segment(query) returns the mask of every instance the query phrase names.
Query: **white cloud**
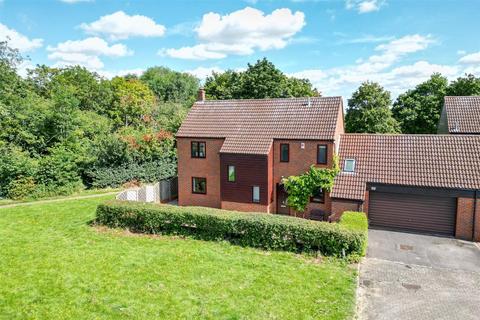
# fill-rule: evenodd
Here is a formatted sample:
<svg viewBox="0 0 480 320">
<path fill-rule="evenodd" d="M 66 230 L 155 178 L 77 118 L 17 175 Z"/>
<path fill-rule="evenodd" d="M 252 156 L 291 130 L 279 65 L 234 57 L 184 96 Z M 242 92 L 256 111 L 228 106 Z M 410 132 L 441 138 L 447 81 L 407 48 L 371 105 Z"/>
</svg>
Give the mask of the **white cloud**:
<svg viewBox="0 0 480 320">
<path fill-rule="evenodd" d="M 13 48 L 17 49 L 21 52 L 25 52 L 32 51 L 43 46 L 43 39 L 38 38 L 30 39 L 26 36 L 20 33 L 13 29 L 8 28 L 5 24 L 0 23 L 0 41 L 7 41 L 9 45 Z"/>
<path fill-rule="evenodd" d="M 361 14 L 366 13 L 377 11 L 379 11 L 381 7 L 385 4 L 385 1 L 381 0 L 346 0 L 346 8 L 350 10 L 355 10 L 359 13 Z"/>
<path fill-rule="evenodd" d="M 252 54 L 257 49 L 263 51 L 273 49 L 279 49 L 284 48 L 292 37 L 302 29 L 305 24 L 305 17 L 303 13 L 299 11 L 293 13 L 290 9 L 284 8 L 275 10 L 270 14 L 265 14 L 262 11 L 249 7 L 242 9 L 223 16 L 217 13 L 210 12 L 204 15 L 200 24 L 195 30 L 200 41 L 197 45 L 175 49 L 163 49 L 158 52 L 174 58 L 203 60 L 208 59 L 221 59 L 231 54 L 238 55 L 245 55 Z"/>
<path fill-rule="evenodd" d="M 480 51 L 478 52 L 469 54 L 464 56 L 459 59 L 459 62 L 463 64 L 479 64 L 480 66 Z M 464 53 L 465 55 L 465 52 Z"/>
<path fill-rule="evenodd" d="M 51 60 L 56 60 L 56 66 L 73 65 L 81 65 L 94 70 L 102 69 L 104 65 L 99 56 L 116 57 L 122 57 L 132 55 L 133 51 L 129 50 L 124 44 L 115 44 L 110 46 L 105 40 L 97 37 L 92 37 L 81 40 L 69 40 L 65 42 L 57 44 L 56 48 L 50 46 L 46 49 L 51 53 L 47 56 Z"/>
<path fill-rule="evenodd" d="M 406 55 L 426 49 L 430 44 L 434 43 L 430 36 L 412 35 L 407 36 L 379 45 L 374 49 L 378 53 L 365 58 L 358 58 L 356 64 L 326 69 L 315 69 L 305 70 L 291 74 L 292 76 L 309 79 L 324 95 L 341 95 L 348 98 L 355 89 L 363 82 L 368 80 L 378 82 L 387 89 L 391 91 L 394 97 L 407 89 L 411 88 L 417 84 L 428 79 L 433 73 L 438 72 L 452 79 L 456 77 L 462 73 L 461 67 L 454 65 L 444 65 L 432 64 L 426 61 L 421 60 L 412 64 L 398 65 Z"/>
<path fill-rule="evenodd" d="M 218 67 L 203 67 L 201 66 L 194 69 L 188 70 L 183 71 L 190 74 L 191 74 L 203 81 L 204 80 L 209 76 L 213 73 L 212 72 L 220 73 L 224 72 L 224 70 Z"/>
<path fill-rule="evenodd" d="M 140 15 L 128 15 L 122 11 L 116 11 L 118 12 L 103 16 L 98 20 L 88 24 L 83 22 L 80 26 L 80 28 L 89 34 L 96 35 L 104 35 L 113 40 L 117 40 L 126 39 L 130 37 L 160 37 L 164 35 L 166 30 L 165 26 L 158 24 L 152 19 L 146 16 Z"/>
<path fill-rule="evenodd" d="M 99 70 L 96 72 L 100 75 L 106 78 L 111 79 L 117 76 L 121 76 L 132 75 L 141 76 L 144 72 L 145 70 L 140 68 L 136 68 L 134 69 L 127 69 L 115 71 Z"/>
</svg>

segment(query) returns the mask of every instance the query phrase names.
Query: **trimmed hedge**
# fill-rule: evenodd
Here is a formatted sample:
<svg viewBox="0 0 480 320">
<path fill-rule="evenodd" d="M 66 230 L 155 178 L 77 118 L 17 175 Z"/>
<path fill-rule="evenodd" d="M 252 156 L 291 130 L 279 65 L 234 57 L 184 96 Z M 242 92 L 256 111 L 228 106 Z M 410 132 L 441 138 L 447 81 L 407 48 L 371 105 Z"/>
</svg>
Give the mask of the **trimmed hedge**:
<svg viewBox="0 0 480 320">
<path fill-rule="evenodd" d="M 319 252 L 324 255 L 334 256 L 351 255 L 363 255 L 367 240 L 366 217 L 364 213 L 356 213 L 343 222 L 337 223 L 321 222 L 280 215 L 273 215 L 262 213 L 247 213 L 200 207 L 185 207 L 117 201 L 112 201 L 99 205 L 97 209 L 95 223 L 114 228 L 125 228 L 135 232 L 154 234 L 162 234 L 188 236 L 198 239 L 207 240 L 225 240 L 237 245 L 254 247 L 272 250 L 281 250 L 297 252 Z"/>
</svg>

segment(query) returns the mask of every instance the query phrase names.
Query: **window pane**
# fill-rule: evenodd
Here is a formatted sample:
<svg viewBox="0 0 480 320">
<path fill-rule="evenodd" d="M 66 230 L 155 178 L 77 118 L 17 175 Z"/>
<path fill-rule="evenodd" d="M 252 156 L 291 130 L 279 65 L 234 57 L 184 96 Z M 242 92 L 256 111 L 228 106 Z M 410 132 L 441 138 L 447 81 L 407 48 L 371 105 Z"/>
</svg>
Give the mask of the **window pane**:
<svg viewBox="0 0 480 320">
<path fill-rule="evenodd" d="M 354 172 L 355 166 L 355 160 L 353 159 L 346 159 L 344 163 L 344 171 L 347 172 Z"/>
<path fill-rule="evenodd" d="M 253 186 L 253 197 L 252 201 L 255 202 L 260 202 L 260 190 L 259 186 Z"/>
<path fill-rule="evenodd" d="M 194 178 L 192 179 L 193 187 L 193 192 L 196 193 L 200 193 L 205 194 L 206 192 L 206 179 L 204 178 Z"/>
<path fill-rule="evenodd" d="M 280 159 L 281 162 L 288 162 L 289 160 L 289 145 L 287 144 L 281 144 L 280 146 L 281 150 Z"/>
<path fill-rule="evenodd" d="M 198 150 L 199 148 L 198 156 L 202 158 L 206 157 L 205 156 L 205 149 L 206 147 L 204 142 L 199 142 L 198 145 L 199 145 Z"/>
<path fill-rule="evenodd" d="M 198 157 L 198 143 L 196 142 L 192 142 L 191 145 L 191 156 L 194 157 Z"/>
<path fill-rule="evenodd" d="M 319 188 L 313 195 L 311 199 L 312 202 L 319 202 L 323 203 L 324 201 L 324 194 L 323 189 Z"/>
<path fill-rule="evenodd" d="M 235 166 L 229 165 L 228 168 L 228 181 L 231 182 L 235 182 L 236 179 Z"/>
<path fill-rule="evenodd" d="M 319 145 L 317 151 L 317 163 L 320 164 L 326 164 L 327 162 L 327 146 L 325 145 Z"/>
</svg>

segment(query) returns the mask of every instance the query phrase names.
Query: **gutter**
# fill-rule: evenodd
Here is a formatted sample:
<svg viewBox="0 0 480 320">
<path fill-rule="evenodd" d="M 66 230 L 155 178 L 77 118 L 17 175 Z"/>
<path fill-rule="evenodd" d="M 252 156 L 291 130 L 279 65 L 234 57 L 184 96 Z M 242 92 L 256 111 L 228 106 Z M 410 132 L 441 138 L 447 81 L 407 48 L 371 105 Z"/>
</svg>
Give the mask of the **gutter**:
<svg viewBox="0 0 480 320">
<path fill-rule="evenodd" d="M 473 218 L 472 235 L 472 241 L 476 242 L 475 241 L 476 228 L 477 212 L 478 191 L 480 190 L 475 190 L 474 193 L 474 207 Z"/>
</svg>

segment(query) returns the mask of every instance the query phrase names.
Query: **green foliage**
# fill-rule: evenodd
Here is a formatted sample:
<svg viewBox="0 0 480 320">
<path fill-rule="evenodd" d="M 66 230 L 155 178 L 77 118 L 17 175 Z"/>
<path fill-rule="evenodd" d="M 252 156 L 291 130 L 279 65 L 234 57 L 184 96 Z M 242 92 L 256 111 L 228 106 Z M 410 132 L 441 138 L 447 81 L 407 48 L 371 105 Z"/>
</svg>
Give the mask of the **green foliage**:
<svg viewBox="0 0 480 320">
<path fill-rule="evenodd" d="M 8 196 L 10 185 L 13 181 L 20 179 L 21 176 L 24 179 L 35 176 L 38 169 L 38 164 L 36 160 L 30 157 L 30 156 L 27 152 L 23 151 L 18 147 L 9 145 L 11 146 L 6 146 L 0 147 L 0 197 Z"/>
<path fill-rule="evenodd" d="M 297 211 L 301 212 L 305 211 L 310 199 L 315 193 L 319 189 L 330 192 L 333 187 L 334 179 L 339 172 L 338 160 L 335 156 L 333 168 L 316 168 L 313 164 L 307 172 L 299 176 L 291 176 L 283 180 L 284 187 L 288 195 L 287 202 L 290 207 Z"/>
<path fill-rule="evenodd" d="M 166 158 L 164 159 L 141 163 L 127 163 L 119 166 L 111 167 L 100 167 L 86 172 L 90 187 L 98 188 L 115 187 L 122 186 L 124 183 L 132 181 L 154 182 L 177 175 L 176 174 L 176 162 L 170 158 Z"/>
<path fill-rule="evenodd" d="M 433 134 L 437 132 L 437 128 L 447 88 L 448 82 L 446 78 L 437 73 L 432 75 L 430 79 L 416 86 L 415 89 L 409 90 L 399 96 L 394 104 L 392 109 L 394 117 L 399 122 L 403 133 L 414 134 Z"/>
<path fill-rule="evenodd" d="M 361 212 L 347 211 L 342 214 L 339 222 L 343 227 L 354 232 L 358 232 L 362 234 L 361 245 L 361 251 L 357 253 L 358 257 L 352 257 L 352 261 L 358 262 L 358 258 L 365 255 L 367 251 L 368 241 L 368 220 L 365 213 Z"/>
<path fill-rule="evenodd" d="M 36 185 L 33 177 L 27 177 L 19 176 L 14 180 L 13 180 L 8 184 L 7 189 L 7 197 L 14 200 L 19 200 L 24 199 L 34 194 L 36 190 Z"/>
<path fill-rule="evenodd" d="M 467 74 L 463 77 L 459 77 L 448 86 L 446 90 L 446 95 L 451 96 L 463 96 L 480 95 L 480 77 L 476 77 L 472 74 Z"/>
<path fill-rule="evenodd" d="M 115 228 L 127 228 L 135 232 L 154 234 L 165 234 L 187 236 L 204 240 L 225 240 L 237 245 L 255 247 L 271 250 L 281 250 L 297 252 L 319 252 L 324 255 L 337 256 L 356 254 L 362 254 L 365 239 L 363 231 L 354 231 L 344 227 L 340 224 L 314 221 L 285 216 L 264 214 L 265 213 L 246 213 L 199 207 L 182 207 L 166 205 L 156 205 L 113 201 L 99 206 L 97 210 L 96 223 Z"/>
<path fill-rule="evenodd" d="M 116 77 L 110 81 L 114 92 L 112 103 L 107 112 L 114 122 L 117 127 L 138 126 L 148 121 L 148 117 L 151 113 L 155 102 L 155 98 L 151 90 L 143 83 L 139 80 L 135 79 L 126 79 L 122 77 Z"/>
<path fill-rule="evenodd" d="M 396 120 L 392 117 L 390 92 L 387 91 L 377 83 L 368 81 L 363 83 L 352 95 L 348 102 L 348 106 L 345 118 L 345 131 L 351 133 L 399 133 L 400 129 Z"/>
<path fill-rule="evenodd" d="M 140 79 L 148 85 L 160 102 L 171 102 L 184 104 L 190 107 L 195 100 L 199 87 L 199 80 L 195 77 L 187 73 L 183 73 L 171 70 L 171 69 L 163 67 L 153 67 L 147 69 L 142 75 Z"/>
<path fill-rule="evenodd" d="M 320 96 L 319 92 L 313 87 L 309 80 L 303 79 L 290 78 L 274 66 L 274 64 L 265 58 L 261 59 L 254 64 L 248 64 L 247 70 L 240 72 L 229 70 L 223 73 L 214 73 L 206 79 L 205 88 L 208 98 L 215 99 L 253 99 L 294 97 L 315 96 Z"/>
</svg>

